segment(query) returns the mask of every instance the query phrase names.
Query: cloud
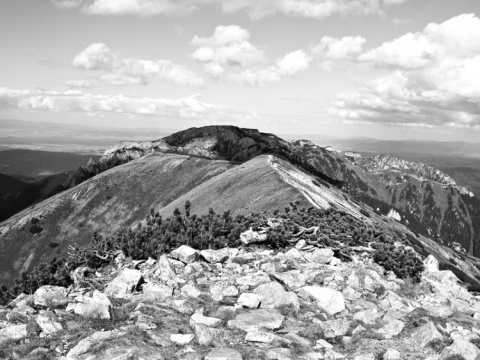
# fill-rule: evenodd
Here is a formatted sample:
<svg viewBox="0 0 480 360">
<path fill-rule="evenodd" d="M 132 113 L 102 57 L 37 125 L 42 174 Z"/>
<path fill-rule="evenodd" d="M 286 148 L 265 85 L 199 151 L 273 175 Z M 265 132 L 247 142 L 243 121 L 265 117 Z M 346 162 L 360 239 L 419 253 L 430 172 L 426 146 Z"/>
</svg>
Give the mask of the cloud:
<svg viewBox="0 0 480 360">
<path fill-rule="evenodd" d="M 103 70 L 108 72 L 99 78 L 107 84 L 119 86 L 130 84 L 147 84 L 155 80 L 162 80 L 181 85 L 200 87 L 204 84 L 203 80 L 192 71 L 183 66 L 174 64 L 169 60 L 162 59 L 155 61 L 130 58 L 123 59 L 119 58 L 117 54 L 113 52 L 103 43 L 94 43 L 89 46 L 74 58 L 73 65 L 78 68 L 91 71 L 96 71 Z"/>
<path fill-rule="evenodd" d="M 146 16 L 164 15 L 175 16 L 190 14 L 199 8 L 210 6 L 218 7 L 225 13 L 232 13 L 242 11 L 246 12 L 252 19 L 259 19 L 277 14 L 299 17 L 319 19 L 336 15 L 358 15 L 383 14 L 385 9 L 394 5 L 400 5 L 408 0 L 227 0 L 106 0 L 50 0 L 59 7 L 68 8 L 81 7 L 81 11 L 88 14 L 105 15 L 123 15 Z"/>
<path fill-rule="evenodd" d="M 100 85 L 98 81 L 94 80 L 82 79 L 84 80 L 71 80 L 66 82 L 66 85 L 73 89 L 91 89 L 99 86 Z"/>
<path fill-rule="evenodd" d="M 54 5 L 60 8 L 66 9 L 70 9 L 79 7 L 84 1 L 82 0 L 50 0 Z"/>
<path fill-rule="evenodd" d="M 360 55 L 359 60 L 382 68 L 391 69 L 391 73 L 381 77 L 352 93 L 338 95 L 329 112 L 349 121 L 376 122 L 408 126 L 464 128 L 480 130 L 480 65 L 480 19 L 472 14 L 464 14 L 452 18 L 440 24 L 432 23 L 426 26 L 422 32 L 409 33 Z"/>
<path fill-rule="evenodd" d="M 240 109 L 219 106 L 202 102 L 199 94 L 177 99 L 138 97 L 134 97 L 122 95 L 105 95 L 89 94 L 76 90 L 70 90 L 65 92 L 14 90 L 6 88 L 0 88 L 0 109 L 12 109 L 59 112 L 83 112 L 100 116 L 110 113 L 140 115 L 149 115 L 171 117 L 181 119 L 187 119 L 218 122 L 262 120 L 258 114 Z"/>
<path fill-rule="evenodd" d="M 292 77 L 299 73 L 306 71 L 309 67 L 312 60 L 312 57 L 306 54 L 304 50 L 297 50 L 287 54 L 283 57 L 277 60 L 276 65 L 265 68 L 266 69 L 256 70 L 246 69 L 240 73 L 227 75 L 227 79 L 240 84 L 253 85 L 258 85 L 262 86 L 271 83 L 281 82 L 285 78 Z"/>
<path fill-rule="evenodd" d="M 320 43 L 311 49 L 312 54 L 316 56 L 320 61 L 320 67 L 324 70 L 328 71 L 332 69 L 333 65 L 348 61 L 356 60 L 357 56 L 362 52 L 362 48 L 367 39 L 360 36 L 336 38 L 325 36 L 320 41 Z"/>
<path fill-rule="evenodd" d="M 255 48 L 252 44 L 248 42 L 250 35 L 249 31 L 236 25 L 228 26 L 217 26 L 212 36 L 208 37 L 201 37 L 195 36 L 190 43 L 197 48 L 191 55 L 192 58 L 205 64 L 206 71 L 213 77 L 217 77 L 225 72 L 225 67 L 233 67 L 237 66 L 246 67 L 264 62 L 264 52 Z"/>
</svg>

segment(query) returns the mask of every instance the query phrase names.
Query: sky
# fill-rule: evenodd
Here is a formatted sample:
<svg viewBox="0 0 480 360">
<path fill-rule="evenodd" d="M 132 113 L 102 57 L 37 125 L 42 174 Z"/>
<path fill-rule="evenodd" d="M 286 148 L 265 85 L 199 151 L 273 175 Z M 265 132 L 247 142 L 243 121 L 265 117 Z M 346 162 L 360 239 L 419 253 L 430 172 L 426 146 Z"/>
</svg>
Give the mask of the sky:
<svg viewBox="0 0 480 360">
<path fill-rule="evenodd" d="M 278 134 L 299 134 L 350 137 L 358 136 L 392 140 L 411 139 L 480 141 L 480 1 L 476 0 L 34 0 L 1 0 L 0 5 L 0 118 L 118 128 L 148 127 L 178 129 L 215 124 L 235 125 Z"/>
</svg>

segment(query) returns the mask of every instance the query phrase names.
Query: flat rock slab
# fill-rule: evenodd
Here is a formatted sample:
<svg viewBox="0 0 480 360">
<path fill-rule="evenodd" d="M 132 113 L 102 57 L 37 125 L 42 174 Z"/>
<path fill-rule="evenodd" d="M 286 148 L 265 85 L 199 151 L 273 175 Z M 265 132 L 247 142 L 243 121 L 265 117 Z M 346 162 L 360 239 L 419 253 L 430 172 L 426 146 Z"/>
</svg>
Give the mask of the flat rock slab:
<svg viewBox="0 0 480 360">
<path fill-rule="evenodd" d="M 251 310 L 245 313 L 237 315 L 235 319 L 228 322 L 228 327 L 240 329 L 248 332 L 257 331 L 263 329 L 267 329 L 274 330 L 279 329 L 282 325 L 284 317 L 280 312 L 274 309 L 259 309 L 255 310 Z"/>
<path fill-rule="evenodd" d="M 27 326 L 26 324 L 22 324 L 20 325 L 15 325 L 0 329 L 0 344 L 7 341 L 12 340 L 19 340 L 24 338 L 27 337 Z"/>
<path fill-rule="evenodd" d="M 243 360 L 242 355 L 237 351 L 233 349 L 227 348 L 218 348 L 220 349 L 215 349 L 212 351 L 206 356 L 205 355 L 205 360 Z"/>
<path fill-rule="evenodd" d="M 345 308 L 345 303 L 344 298 L 341 292 L 335 290 L 327 287 L 313 286 L 306 286 L 301 288 L 298 295 L 308 299 L 314 300 L 317 304 L 318 307 L 330 314 L 335 314 L 344 310 Z"/>
<path fill-rule="evenodd" d="M 285 291 L 283 287 L 277 282 L 268 282 L 270 283 L 263 284 L 257 287 L 254 291 L 255 294 L 259 295 L 262 299 L 260 306 L 262 308 L 273 308 L 290 307 L 296 314 L 300 308 L 300 304 L 297 295 L 294 293 Z"/>
<path fill-rule="evenodd" d="M 170 341 L 177 344 L 182 345 L 186 345 L 193 341 L 193 340 L 195 337 L 195 335 L 193 334 L 171 334 Z"/>
<path fill-rule="evenodd" d="M 207 317 L 197 313 L 196 313 L 191 316 L 190 320 L 190 324 L 192 327 L 197 324 L 203 325 L 211 327 L 216 327 L 220 325 L 222 321 L 223 320 L 213 317 Z"/>
<path fill-rule="evenodd" d="M 76 299 L 78 302 L 74 304 L 68 304 L 67 311 L 72 309 L 74 313 L 88 318 L 109 319 L 111 318 L 110 309 L 111 311 L 112 304 L 106 295 L 96 290 L 95 290 L 91 296 L 82 296 Z"/>
<path fill-rule="evenodd" d="M 104 294 L 117 298 L 124 298 L 128 296 L 140 283 L 142 279 L 142 274 L 140 271 L 131 269 L 123 269 L 121 273 L 111 282 L 109 283 L 104 291 Z"/>
</svg>

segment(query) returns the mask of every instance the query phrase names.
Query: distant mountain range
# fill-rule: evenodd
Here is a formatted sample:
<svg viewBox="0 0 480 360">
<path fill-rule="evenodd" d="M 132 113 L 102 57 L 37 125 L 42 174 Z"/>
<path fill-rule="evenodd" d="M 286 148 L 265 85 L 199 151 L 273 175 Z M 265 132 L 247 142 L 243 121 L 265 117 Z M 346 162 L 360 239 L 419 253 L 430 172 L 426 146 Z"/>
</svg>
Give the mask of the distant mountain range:
<svg viewBox="0 0 480 360">
<path fill-rule="evenodd" d="M 187 200 L 192 201 L 192 213 L 205 214 L 212 206 L 217 211 L 230 211 L 235 214 L 246 214 L 263 210 L 269 211 L 292 202 L 323 208 L 332 208 L 345 212 L 362 221 L 368 226 L 388 226 L 409 239 L 420 252 L 428 246 L 430 252 L 439 250 L 452 252 L 465 261 L 480 254 L 480 203 L 476 196 L 448 175 L 431 166 L 389 155 L 366 157 L 351 151 L 343 152 L 331 147 L 321 147 L 308 140 L 286 141 L 272 134 L 229 126 L 209 126 L 181 131 L 158 140 L 144 142 L 132 141 L 122 142 L 107 151 L 100 160 L 90 159 L 86 165 L 69 174 L 65 186 L 69 189 L 17 214 L 0 224 L 0 282 L 8 280 L 50 256 L 65 256 L 70 244 L 87 244 L 95 232 L 113 232 L 123 227 L 134 226 L 153 210 L 164 216 L 169 215 Z M 465 263 L 461 268 L 472 276 L 480 275 L 478 269 Z"/>
</svg>

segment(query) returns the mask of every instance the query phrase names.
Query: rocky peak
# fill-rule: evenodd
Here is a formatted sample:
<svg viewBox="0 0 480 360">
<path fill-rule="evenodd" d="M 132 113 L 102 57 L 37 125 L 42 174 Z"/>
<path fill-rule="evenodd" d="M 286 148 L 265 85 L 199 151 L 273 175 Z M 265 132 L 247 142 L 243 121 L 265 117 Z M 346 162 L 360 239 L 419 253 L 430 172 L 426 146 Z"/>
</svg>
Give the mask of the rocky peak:
<svg viewBox="0 0 480 360">
<path fill-rule="evenodd" d="M 456 182 L 451 177 L 432 166 L 426 165 L 420 162 L 413 162 L 404 160 L 392 155 L 377 155 L 372 157 L 366 158 L 357 157 L 355 163 L 363 168 L 366 172 L 379 174 L 383 173 L 394 172 L 414 177 L 422 181 L 434 181 L 444 185 L 456 186 Z"/>
</svg>

